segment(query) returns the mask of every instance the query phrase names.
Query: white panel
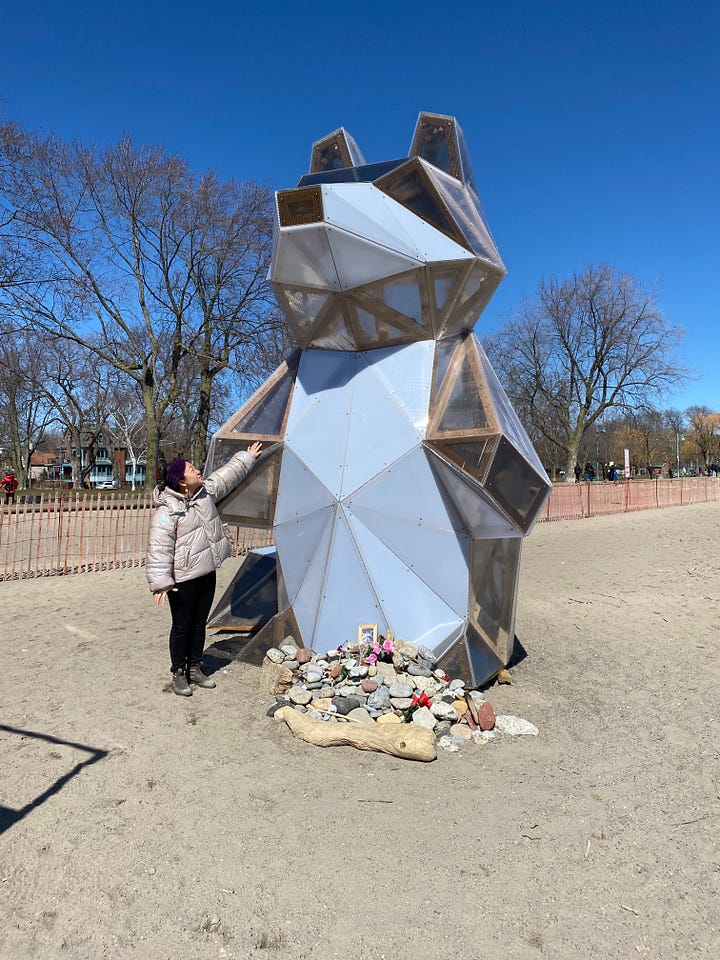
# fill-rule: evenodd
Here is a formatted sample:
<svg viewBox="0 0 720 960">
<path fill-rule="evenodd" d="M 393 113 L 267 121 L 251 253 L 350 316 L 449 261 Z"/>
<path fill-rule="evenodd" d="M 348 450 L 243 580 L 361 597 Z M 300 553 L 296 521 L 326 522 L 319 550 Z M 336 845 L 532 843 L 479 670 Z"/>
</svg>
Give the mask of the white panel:
<svg viewBox="0 0 720 960">
<path fill-rule="evenodd" d="M 283 452 L 274 522 L 277 525 L 293 520 L 334 504 L 336 500 L 304 463 L 286 446 Z"/>
<path fill-rule="evenodd" d="M 372 372 L 366 361 L 359 365 L 353 384 L 353 394 L 341 492 L 343 497 L 349 495 L 356 489 L 422 441 L 422 437 L 414 428 L 403 410 L 388 393 L 381 382 Z"/>
<path fill-rule="evenodd" d="M 340 508 L 337 516 L 316 630 L 312 644 L 315 649 L 326 650 L 357 640 L 357 627 L 363 623 L 377 623 L 381 633 L 386 631 L 388 624 L 369 580 L 367 574 L 348 531 L 346 521 Z"/>
<path fill-rule="evenodd" d="M 349 515 L 348 519 L 365 564 L 369 570 L 376 592 L 389 623 L 398 638 L 423 644 L 431 648 L 444 643 L 449 635 L 455 633 L 464 620 L 451 609 L 392 552 L 355 518 Z"/>
<path fill-rule="evenodd" d="M 405 346 L 375 349 L 367 352 L 366 357 L 373 374 L 381 380 L 387 390 L 402 407 L 416 430 L 424 437 L 426 433 L 434 354 L 436 345 L 434 341 L 423 341 Z"/>
<path fill-rule="evenodd" d="M 340 289 L 339 279 L 330 249 L 325 226 L 314 226 L 283 228 L 279 234 L 275 260 L 272 267 L 271 279 L 276 282 L 335 291 Z"/>
<path fill-rule="evenodd" d="M 397 253 L 354 235 L 333 227 L 327 227 L 327 234 L 341 289 L 346 290 L 401 273 L 419 266 L 420 262 L 416 259 Z"/>
<path fill-rule="evenodd" d="M 306 567 L 306 573 L 292 600 L 292 605 L 303 640 L 307 646 L 312 645 L 312 639 L 316 626 L 326 573 L 328 568 L 329 551 L 336 524 L 337 511 L 333 510 L 333 520 L 326 527 L 317 548 Z M 286 553 L 291 554 L 294 548 L 292 542 L 283 543 L 282 559 Z"/>
<path fill-rule="evenodd" d="M 293 603 L 312 566 L 319 564 L 323 567 L 326 560 L 336 513 L 336 504 L 302 517 L 274 526 L 274 538 L 284 577 L 288 598 Z"/>
<path fill-rule="evenodd" d="M 474 484 L 465 481 L 451 468 L 429 449 L 428 454 L 434 469 L 447 491 L 473 539 L 494 539 L 502 537 L 519 537 L 523 534 Z"/>
<path fill-rule="evenodd" d="M 329 224 L 403 254 L 419 260 L 420 254 L 411 234 L 402 229 L 391 215 L 389 207 L 384 201 L 387 197 L 370 183 L 342 183 L 322 186 L 325 221 Z"/>
<path fill-rule="evenodd" d="M 304 351 L 301 358 L 286 431 L 285 444 L 310 470 L 335 498 L 340 498 L 345 460 L 355 371 L 359 365 L 366 367 L 361 354 L 318 350 Z"/>
<path fill-rule="evenodd" d="M 424 450 L 416 448 L 358 491 L 345 503 L 345 507 L 364 524 L 446 602 L 461 617 L 467 617 L 468 597 L 469 537 L 454 509 L 450 498 L 434 475 Z"/>
</svg>

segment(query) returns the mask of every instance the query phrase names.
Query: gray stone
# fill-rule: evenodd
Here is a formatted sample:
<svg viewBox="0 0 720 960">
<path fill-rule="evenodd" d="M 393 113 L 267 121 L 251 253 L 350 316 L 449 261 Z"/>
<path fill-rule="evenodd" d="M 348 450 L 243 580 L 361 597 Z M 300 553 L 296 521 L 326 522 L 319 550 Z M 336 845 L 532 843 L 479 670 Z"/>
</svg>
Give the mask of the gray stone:
<svg viewBox="0 0 720 960">
<path fill-rule="evenodd" d="M 477 706 L 479 706 L 485 701 L 485 697 L 483 693 L 479 691 L 475 690 L 471 690 L 467 692 L 470 697 Z"/>
<path fill-rule="evenodd" d="M 401 697 L 391 698 L 390 703 L 393 708 L 399 710 L 405 710 L 412 705 L 412 697 L 400 698 Z"/>
<path fill-rule="evenodd" d="M 445 752 L 458 752 L 460 749 L 460 744 L 456 743 L 456 738 L 448 736 L 443 736 L 437 740 L 437 746 Z"/>
<path fill-rule="evenodd" d="M 323 684 L 321 680 L 314 682 L 306 682 L 306 686 L 308 690 L 319 690 L 322 688 Z"/>
<path fill-rule="evenodd" d="M 282 701 L 278 701 L 270 706 L 270 707 L 266 712 L 266 716 L 273 717 L 278 710 L 284 707 L 288 706 L 288 702 L 283 699 Z"/>
<path fill-rule="evenodd" d="M 412 687 L 408 683 L 394 682 L 389 687 L 389 694 L 391 698 L 404 698 L 411 697 L 412 693 Z"/>
<path fill-rule="evenodd" d="M 310 683 L 322 682 L 324 676 L 324 672 L 315 668 L 309 668 L 304 671 L 304 675 L 307 682 Z"/>
<path fill-rule="evenodd" d="M 292 671 L 299 669 L 299 664 L 298 660 L 294 659 L 287 659 L 283 662 L 283 666 Z"/>
<path fill-rule="evenodd" d="M 436 737 L 438 738 L 448 735 L 452 724 L 450 721 L 440 720 L 437 724 L 435 728 Z"/>
<path fill-rule="evenodd" d="M 412 723 L 433 730 L 437 723 L 437 719 L 427 707 L 419 707 L 413 714 L 412 719 Z"/>
<path fill-rule="evenodd" d="M 279 646 L 280 651 L 284 653 L 288 657 L 292 659 L 296 658 L 298 647 L 293 643 L 284 643 Z"/>
<path fill-rule="evenodd" d="M 308 704 L 312 699 L 312 695 L 311 691 L 296 685 L 289 689 L 288 694 L 290 700 L 293 704 L 300 705 Z"/>
<path fill-rule="evenodd" d="M 454 690 L 464 688 L 465 682 L 461 679 L 452 679 L 447 687 L 451 690 Z"/>
<path fill-rule="evenodd" d="M 308 712 L 307 707 L 301 704 L 295 704 L 294 709 L 298 712 L 303 714 Z"/>
<path fill-rule="evenodd" d="M 381 709 L 390 705 L 390 696 L 389 689 L 383 686 L 378 688 L 377 690 L 369 694 L 367 701 L 368 708 L 377 709 Z"/>
<path fill-rule="evenodd" d="M 353 720 L 365 723 L 375 723 L 369 712 L 363 707 L 357 707 L 345 715 L 352 720 Z"/>
<path fill-rule="evenodd" d="M 537 736 L 539 732 L 537 727 L 528 721 L 512 715 L 500 715 L 496 717 L 495 729 L 504 734 L 513 736 L 524 735 L 528 735 Z"/>
<path fill-rule="evenodd" d="M 417 659 L 419 649 L 418 645 L 411 642 L 408 642 L 403 644 L 399 652 L 406 661 Z"/>
<path fill-rule="evenodd" d="M 418 646 L 418 655 L 421 659 L 430 664 L 434 665 L 436 661 L 436 658 L 432 650 L 424 646 Z"/>
<path fill-rule="evenodd" d="M 428 678 L 432 676 L 432 673 L 429 667 L 418 663 L 410 663 L 407 668 L 407 673 L 411 676 L 424 678 Z"/>
<path fill-rule="evenodd" d="M 278 663 L 282 663 L 286 658 L 284 653 L 280 650 L 276 648 L 271 648 L 266 652 L 266 656 L 271 662 Z"/>
<path fill-rule="evenodd" d="M 333 701 L 337 713 L 341 715 L 346 715 L 353 710 L 361 706 L 360 701 L 354 698 L 344 697 L 335 697 Z"/>
<path fill-rule="evenodd" d="M 448 682 L 444 679 L 447 675 L 444 670 L 438 668 L 433 671 L 433 676 L 442 682 Z"/>
<path fill-rule="evenodd" d="M 450 704 L 446 703 L 441 700 L 441 701 L 432 704 L 430 710 L 437 719 L 450 722 L 455 723 L 457 719 L 457 715 L 455 710 Z"/>
</svg>

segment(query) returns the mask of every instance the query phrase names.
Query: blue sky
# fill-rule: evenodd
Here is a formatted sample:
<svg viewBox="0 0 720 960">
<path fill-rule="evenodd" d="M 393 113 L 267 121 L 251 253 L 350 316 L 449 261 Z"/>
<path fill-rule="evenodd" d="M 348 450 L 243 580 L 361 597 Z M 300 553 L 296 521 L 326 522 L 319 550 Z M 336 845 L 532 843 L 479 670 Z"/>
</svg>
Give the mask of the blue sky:
<svg viewBox="0 0 720 960">
<path fill-rule="evenodd" d="M 478 324 L 478 334 L 493 328 L 550 273 L 563 277 L 591 262 L 609 262 L 655 288 L 667 319 L 686 328 L 682 360 L 697 370 L 698 378 L 662 400 L 660 406 L 707 405 L 720 412 L 720 342 L 716 288 L 720 282 L 720 4 L 711 2 L 525 2 L 445 4 L 425 2 L 296 3 L 194 2 L 96 2 L 27 0 L 5 9 L 0 34 L 0 95 L 4 115 L 35 129 L 103 144 L 129 133 L 137 143 L 159 143 L 184 155 L 198 171 L 214 167 L 223 176 L 267 181 L 275 188 L 291 186 L 307 168 L 312 141 L 343 124 L 354 136 L 369 162 L 406 155 L 419 110 L 455 114 L 465 130 L 487 219 L 509 272 Z"/>
</svg>

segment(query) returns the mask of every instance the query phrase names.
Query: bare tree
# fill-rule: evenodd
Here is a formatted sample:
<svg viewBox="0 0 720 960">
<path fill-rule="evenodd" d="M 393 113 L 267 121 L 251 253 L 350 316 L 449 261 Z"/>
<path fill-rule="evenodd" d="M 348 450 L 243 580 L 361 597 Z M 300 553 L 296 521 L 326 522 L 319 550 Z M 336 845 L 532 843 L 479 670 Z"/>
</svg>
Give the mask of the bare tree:
<svg viewBox="0 0 720 960">
<path fill-rule="evenodd" d="M 575 274 L 568 280 L 541 280 L 534 301 L 525 303 L 498 333 L 486 339 L 487 347 L 511 398 L 523 409 L 535 429 L 562 452 L 567 474 L 571 475 L 584 434 L 602 415 L 613 408 L 640 409 L 654 397 L 675 385 L 684 374 L 675 355 L 681 332 L 667 323 L 656 306 L 654 293 L 644 290 L 637 280 L 606 265 L 588 267 L 582 275 Z"/>
<path fill-rule="evenodd" d="M 720 413 L 714 413 L 706 406 L 691 406 L 687 411 L 689 426 L 687 439 L 697 452 L 698 457 L 702 456 L 706 468 L 711 464 L 720 462 Z"/>
<path fill-rule="evenodd" d="M 21 487 L 27 487 L 31 457 L 46 435 L 49 428 L 56 420 L 56 412 L 43 387 L 41 356 L 36 340 L 28 333 L 21 333 L 0 325 L 0 439 Z"/>
<path fill-rule="evenodd" d="M 207 429 L 213 379 L 243 344 L 264 335 L 267 325 L 264 313 L 267 296 L 265 277 L 269 253 L 270 193 L 257 185 L 221 184 L 212 176 L 197 180 L 179 157 L 165 154 L 161 148 L 136 148 L 127 140 L 100 152 L 77 143 L 67 144 L 54 137 L 42 138 L 0 124 L 0 183 L 6 244 L 22 252 L 23 278 L 1 291 L 14 312 L 27 322 L 93 351 L 96 356 L 136 384 L 142 398 L 148 447 L 146 484 L 154 484 L 162 422 L 179 396 L 183 363 L 190 354 L 197 359 L 198 435 Z"/>
</svg>

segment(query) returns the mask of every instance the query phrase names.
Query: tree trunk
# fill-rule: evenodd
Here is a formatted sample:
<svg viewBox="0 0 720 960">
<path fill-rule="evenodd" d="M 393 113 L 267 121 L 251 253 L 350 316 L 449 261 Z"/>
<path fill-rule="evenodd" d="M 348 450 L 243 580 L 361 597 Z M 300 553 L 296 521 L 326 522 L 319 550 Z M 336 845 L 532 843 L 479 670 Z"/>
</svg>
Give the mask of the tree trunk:
<svg viewBox="0 0 720 960">
<path fill-rule="evenodd" d="M 207 456 L 207 441 L 209 430 L 213 376 L 204 364 L 201 371 L 198 403 L 197 422 L 195 436 L 193 440 L 192 454 L 195 465 L 203 464 Z"/>
<path fill-rule="evenodd" d="M 152 490 L 157 482 L 156 474 L 159 457 L 159 434 L 155 403 L 154 389 L 151 377 L 147 377 L 142 386 L 142 396 L 146 419 L 147 445 L 145 489 Z"/>
</svg>

